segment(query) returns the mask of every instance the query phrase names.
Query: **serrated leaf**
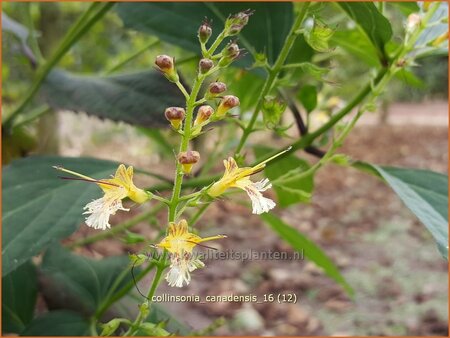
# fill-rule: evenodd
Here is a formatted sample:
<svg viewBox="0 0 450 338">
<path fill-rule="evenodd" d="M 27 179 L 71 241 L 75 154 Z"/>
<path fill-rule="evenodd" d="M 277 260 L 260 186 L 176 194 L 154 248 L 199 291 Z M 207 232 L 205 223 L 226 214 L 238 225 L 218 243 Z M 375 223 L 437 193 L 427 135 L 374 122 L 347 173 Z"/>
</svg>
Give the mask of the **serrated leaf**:
<svg viewBox="0 0 450 338">
<path fill-rule="evenodd" d="M 259 216 L 268 224 L 269 224 L 274 231 L 284 240 L 292 246 L 296 250 L 303 253 L 310 260 L 323 269 L 326 274 L 337 282 L 342 285 L 349 295 L 352 296 L 354 292 L 350 285 L 347 282 L 331 259 L 326 255 L 324 251 L 313 242 L 300 232 L 277 217 L 270 213 L 266 213 Z"/>
<path fill-rule="evenodd" d="M 274 62 L 284 43 L 293 21 L 293 7 L 291 3 L 224 2 L 198 2 L 194 3 L 166 2 L 155 2 L 151 3 L 119 3 L 116 7 L 117 12 L 124 23 L 125 27 L 152 34 L 157 36 L 162 40 L 192 51 L 199 53 L 200 49 L 196 31 L 206 16 L 213 21 L 213 34 L 209 41 L 213 41 L 222 29 L 226 18 L 230 15 L 250 8 L 255 11 L 248 22 L 239 35 L 240 44 L 252 53 L 265 52 L 270 63 Z M 249 66 L 250 62 L 240 63 L 241 66 Z"/>
<path fill-rule="evenodd" d="M 309 176 L 290 181 L 288 184 L 279 185 L 274 183 L 273 188 L 277 195 L 278 202 L 281 207 L 286 207 L 293 204 L 301 202 L 305 203 L 310 201 L 312 191 L 314 187 L 313 176 L 309 174 Z M 307 162 L 293 155 L 289 155 L 273 164 L 269 162 L 264 170 L 265 175 L 272 181 L 292 170 L 297 170 L 301 168 L 306 171 L 309 167 Z M 262 158 L 264 154 L 271 153 L 273 149 L 266 147 L 258 146 L 254 149 L 256 157 Z"/>
<path fill-rule="evenodd" d="M 88 158 L 69 158 L 53 156 L 36 157 L 38 156 L 13 161 L 10 165 L 3 168 L 2 181 L 3 208 L 2 221 L 2 257 L 3 261 L 2 272 L 3 276 L 14 270 L 47 247 L 51 241 L 65 238 L 73 233 L 84 218 L 82 214 L 84 206 L 93 199 L 101 196 L 101 191 L 96 185 L 78 181 L 62 180 L 58 178 L 58 173 L 51 166 L 60 165 L 96 178 L 105 178 L 114 173 L 119 163 Z"/>
<path fill-rule="evenodd" d="M 21 333 L 33 318 L 37 296 L 38 287 L 37 280 L 36 269 L 34 265 L 31 261 L 28 261 L 17 269 L 2 278 L 2 329 L 3 333 Z"/>
<path fill-rule="evenodd" d="M 146 127 L 167 126 L 167 122 L 164 117 L 164 110 L 169 106 L 181 106 L 185 104 L 184 98 L 176 86 L 168 81 L 162 75 L 155 71 L 150 71 L 104 77 L 96 76 L 80 76 L 59 70 L 53 70 L 47 77 L 42 86 L 42 93 L 49 105 L 55 109 L 70 110 L 77 112 L 86 112 L 87 114 L 116 121 L 122 121 L 134 125 Z"/>
</svg>

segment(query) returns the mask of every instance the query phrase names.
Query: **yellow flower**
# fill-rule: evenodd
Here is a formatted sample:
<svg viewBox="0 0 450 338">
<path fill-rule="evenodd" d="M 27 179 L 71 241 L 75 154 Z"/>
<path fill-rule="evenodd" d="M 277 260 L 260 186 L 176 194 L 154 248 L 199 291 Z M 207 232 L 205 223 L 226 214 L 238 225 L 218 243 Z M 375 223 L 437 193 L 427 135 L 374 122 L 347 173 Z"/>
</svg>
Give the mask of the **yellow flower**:
<svg viewBox="0 0 450 338">
<path fill-rule="evenodd" d="M 217 239 L 226 238 L 226 235 L 220 235 L 203 238 L 188 231 L 188 225 L 186 220 L 181 220 L 177 223 L 172 222 L 169 224 L 168 235 L 158 244 L 156 246 L 167 250 L 171 256 L 171 262 L 170 269 L 166 276 L 169 286 L 173 286 L 182 287 L 185 282 L 187 286 L 191 280 L 190 273 L 191 272 L 199 268 L 204 267 L 204 263 L 200 261 L 200 259 L 194 257 L 192 252 L 194 247 L 198 244 L 204 242 Z"/>
<path fill-rule="evenodd" d="M 84 181 L 96 183 L 104 192 L 104 196 L 89 203 L 84 207 L 85 213 L 89 215 L 86 219 L 86 224 L 92 228 L 105 230 L 110 227 L 109 220 L 110 215 L 114 215 L 117 210 L 129 211 L 122 207 L 122 199 L 128 197 L 132 200 L 141 204 L 151 198 L 151 194 L 143 190 L 136 187 L 133 182 L 133 166 L 126 167 L 122 163 L 116 171 L 115 175 L 109 179 L 97 180 L 92 178 L 58 166 L 54 166 L 55 169 L 80 177 Z"/>
<path fill-rule="evenodd" d="M 217 197 L 224 193 L 228 188 L 235 187 L 246 191 L 252 202 L 252 212 L 255 214 L 260 214 L 268 211 L 275 207 L 275 202 L 268 198 L 265 198 L 261 193 L 268 189 L 272 186 L 267 178 L 257 182 L 252 182 L 249 177 L 251 175 L 259 172 L 263 170 L 267 162 L 268 162 L 290 150 L 290 146 L 289 148 L 260 163 L 253 167 L 247 167 L 239 168 L 235 160 L 231 157 L 224 161 L 225 171 L 223 176 L 219 181 L 214 183 L 208 191 L 208 194 L 212 197 Z"/>
</svg>

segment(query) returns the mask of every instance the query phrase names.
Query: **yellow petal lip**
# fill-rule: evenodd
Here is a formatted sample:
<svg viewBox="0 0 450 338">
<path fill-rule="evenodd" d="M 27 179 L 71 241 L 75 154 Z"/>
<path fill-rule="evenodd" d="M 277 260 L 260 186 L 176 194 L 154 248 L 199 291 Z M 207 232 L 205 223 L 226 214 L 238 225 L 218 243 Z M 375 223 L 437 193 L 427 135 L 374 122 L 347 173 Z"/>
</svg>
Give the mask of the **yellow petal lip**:
<svg viewBox="0 0 450 338">
<path fill-rule="evenodd" d="M 168 235 L 158 244 L 155 245 L 166 250 L 173 254 L 181 255 L 186 252 L 191 253 L 194 247 L 199 243 L 217 239 L 226 238 L 227 236 L 223 235 L 219 235 L 208 237 L 203 238 L 199 236 L 188 231 L 188 224 L 186 220 L 182 219 L 178 223 L 172 222 L 169 225 L 168 231 Z"/>
</svg>

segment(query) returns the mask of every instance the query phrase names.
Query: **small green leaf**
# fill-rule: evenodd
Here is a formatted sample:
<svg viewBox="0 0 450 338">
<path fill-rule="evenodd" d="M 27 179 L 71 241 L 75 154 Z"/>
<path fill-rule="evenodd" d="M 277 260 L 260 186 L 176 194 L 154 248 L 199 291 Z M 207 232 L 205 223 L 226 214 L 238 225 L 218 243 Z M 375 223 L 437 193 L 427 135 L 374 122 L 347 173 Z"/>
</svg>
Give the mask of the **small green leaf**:
<svg viewBox="0 0 450 338">
<path fill-rule="evenodd" d="M 330 51 L 329 45 L 329 41 L 334 33 L 334 30 L 330 28 L 324 24 L 316 20 L 315 20 L 312 28 L 305 32 L 305 38 L 308 44 L 315 50 L 319 52 L 326 52 Z"/>
<path fill-rule="evenodd" d="M 45 253 L 41 269 L 49 288 L 44 290 L 47 299 L 51 299 L 54 304 L 88 315 L 93 314 L 107 297 L 112 294 L 125 284 L 132 280 L 131 274 L 127 274 L 122 280 L 115 282 L 119 275 L 130 266 L 128 258 L 124 256 L 110 257 L 100 260 L 93 260 L 73 254 L 69 251 L 58 245 L 54 245 Z"/>
<path fill-rule="evenodd" d="M 34 264 L 30 261 L 28 261 L 17 269 L 2 278 L 2 329 L 3 333 L 21 333 L 32 319 L 34 313 L 37 296 L 37 288 L 38 290 L 36 270 Z"/>
<path fill-rule="evenodd" d="M 164 117 L 164 110 L 169 106 L 181 106 L 185 103 L 184 98 L 175 84 L 169 82 L 162 75 L 155 71 L 150 71 L 104 77 L 96 76 L 80 76 L 59 70 L 53 70 L 47 77 L 42 86 L 42 92 L 49 105 L 54 108 L 81 112 L 115 121 L 122 121 L 134 125 L 146 127 L 167 126 L 167 122 Z"/>
<path fill-rule="evenodd" d="M 265 96 L 262 107 L 264 123 L 268 128 L 272 129 L 276 127 L 279 123 L 281 117 L 285 110 L 286 110 L 287 104 L 283 101 L 273 96 Z"/>
<path fill-rule="evenodd" d="M 317 105 L 317 91 L 315 86 L 309 85 L 304 85 L 300 90 L 298 94 L 298 98 L 308 113 L 312 112 L 316 107 Z"/>
<path fill-rule="evenodd" d="M 292 246 L 296 250 L 303 253 L 304 255 L 318 266 L 322 268 L 327 275 L 343 286 L 347 293 L 351 296 L 353 296 L 354 292 L 350 285 L 347 282 L 331 259 L 324 253 L 324 251 L 313 242 L 293 227 L 283 222 L 282 220 L 270 213 L 266 213 L 259 216 L 268 224 L 269 224 L 274 231 L 284 240 Z"/>
<path fill-rule="evenodd" d="M 34 319 L 22 333 L 23 336 L 85 336 L 89 335 L 89 323 L 87 319 L 75 312 L 63 310 L 59 310 L 46 313 Z"/>
<path fill-rule="evenodd" d="M 301 202 L 305 203 L 310 201 L 312 191 L 314 187 L 313 176 L 309 174 L 309 176 L 290 181 L 288 184 L 278 185 L 279 184 L 274 184 L 273 188 L 277 195 L 279 206 L 284 207 Z M 265 175 L 272 181 L 292 170 L 297 170 L 300 168 L 305 172 L 309 167 L 308 163 L 304 160 L 300 159 L 293 155 L 289 155 L 273 164 L 269 162 L 264 170 Z M 256 157 L 260 158 L 264 156 L 264 155 L 273 151 L 273 149 L 266 147 L 258 146 L 254 149 Z"/>
</svg>

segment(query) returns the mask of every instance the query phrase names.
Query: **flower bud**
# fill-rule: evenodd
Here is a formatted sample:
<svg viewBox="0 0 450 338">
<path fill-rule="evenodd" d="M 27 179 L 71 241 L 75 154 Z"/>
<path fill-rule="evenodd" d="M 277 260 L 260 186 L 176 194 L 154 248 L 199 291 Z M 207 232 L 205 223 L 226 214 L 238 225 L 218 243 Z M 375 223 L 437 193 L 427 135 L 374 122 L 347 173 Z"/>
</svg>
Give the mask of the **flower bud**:
<svg viewBox="0 0 450 338">
<path fill-rule="evenodd" d="M 204 74 L 208 72 L 214 65 L 213 61 L 209 59 L 205 58 L 204 58 L 199 61 L 199 72 L 202 74 Z"/>
<path fill-rule="evenodd" d="M 240 103 L 238 97 L 230 95 L 226 95 L 228 96 L 224 96 L 220 103 L 215 115 L 219 118 L 223 117 L 227 111 L 235 107 L 239 106 Z"/>
<path fill-rule="evenodd" d="M 179 153 L 177 157 L 180 164 L 181 163 L 182 165 L 182 169 L 184 174 L 189 175 L 192 169 L 193 165 L 199 161 L 200 159 L 200 154 L 196 151 L 186 151 L 188 152 L 183 152 Z"/>
<path fill-rule="evenodd" d="M 213 113 L 214 113 L 214 109 L 211 106 L 207 105 L 202 105 L 204 106 L 200 106 L 197 113 L 196 118 L 194 122 L 194 126 L 201 124 L 208 120 Z"/>
<path fill-rule="evenodd" d="M 248 24 L 249 16 L 250 16 L 255 12 L 249 9 L 248 10 L 240 12 L 232 16 L 228 17 L 225 23 L 225 36 L 233 36 L 239 34 L 243 27 Z"/>
<path fill-rule="evenodd" d="M 221 52 L 223 56 L 222 57 L 219 61 L 218 64 L 219 67 L 224 67 L 228 66 L 232 62 L 239 56 L 241 51 L 240 50 L 238 45 L 234 42 L 230 42 L 230 43 L 226 45 L 222 52 Z"/>
<path fill-rule="evenodd" d="M 413 13 L 409 15 L 407 19 L 406 29 L 407 33 L 412 33 L 419 27 L 421 23 L 421 19 L 420 15 L 416 13 Z"/>
<path fill-rule="evenodd" d="M 208 41 L 212 34 L 212 29 L 209 23 L 205 21 L 202 24 L 199 28 L 198 33 L 198 37 L 201 43 L 204 44 Z"/>
<path fill-rule="evenodd" d="M 155 63 L 158 68 L 165 76 L 169 81 L 174 82 L 178 82 L 179 78 L 177 73 L 175 69 L 174 59 L 172 57 L 165 55 L 160 55 L 155 58 Z"/>
<path fill-rule="evenodd" d="M 168 121 L 170 121 L 171 124 L 174 129 L 177 130 L 181 127 L 181 122 L 184 120 L 185 116 L 185 111 L 183 108 L 179 107 L 170 107 L 165 110 L 165 116 Z"/>
<path fill-rule="evenodd" d="M 205 98 L 208 100 L 216 97 L 227 90 L 225 83 L 219 82 L 214 82 L 210 84 L 207 91 L 205 95 Z"/>
<path fill-rule="evenodd" d="M 104 324 L 101 324 L 102 329 L 101 336 L 111 336 L 118 328 L 123 320 L 118 318 L 116 318 Z"/>
</svg>

